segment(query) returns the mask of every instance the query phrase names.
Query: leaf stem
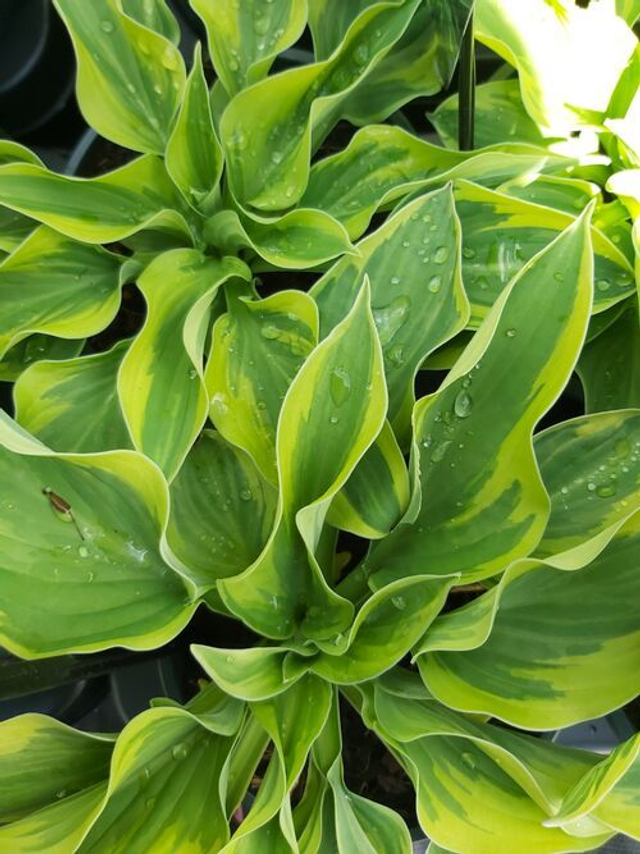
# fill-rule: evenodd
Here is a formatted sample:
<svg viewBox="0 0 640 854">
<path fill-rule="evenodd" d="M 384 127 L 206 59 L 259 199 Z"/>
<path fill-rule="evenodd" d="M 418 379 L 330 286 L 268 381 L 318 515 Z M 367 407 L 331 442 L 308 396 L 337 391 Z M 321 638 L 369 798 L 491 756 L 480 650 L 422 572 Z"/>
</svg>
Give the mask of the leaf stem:
<svg viewBox="0 0 640 854">
<path fill-rule="evenodd" d="M 473 25 L 473 12 L 471 12 L 461 42 L 459 64 L 458 141 L 460 150 L 471 150 L 474 146 L 474 126 L 476 71 Z"/>
</svg>

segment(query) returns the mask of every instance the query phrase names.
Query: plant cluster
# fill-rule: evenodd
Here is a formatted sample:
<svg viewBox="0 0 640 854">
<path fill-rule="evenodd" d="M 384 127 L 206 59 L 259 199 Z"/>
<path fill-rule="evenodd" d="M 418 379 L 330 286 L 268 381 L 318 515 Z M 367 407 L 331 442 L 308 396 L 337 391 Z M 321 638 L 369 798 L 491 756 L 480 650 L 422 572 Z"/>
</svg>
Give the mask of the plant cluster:
<svg viewBox="0 0 640 854">
<path fill-rule="evenodd" d="M 431 854 L 547 854 L 595 849 L 619 831 L 640 838 L 640 737 L 624 743 L 608 757 L 555 744 L 538 734 L 619 709 L 640 693 L 640 341 L 636 284 L 640 233 L 639 52 L 631 27 L 640 13 L 636 0 L 576 6 L 568 0 L 478 0 L 475 36 L 510 64 L 476 90 L 476 150 L 456 150 L 458 96 L 446 99 L 430 117 L 444 145 L 432 144 L 412 129 L 402 108 L 449 85 L 471 0 L 190 0 L 206 27 L 209 61 L 198 44 L 188 74 L 178 47 L 180 29 L 164 0 L 53 0 L 72 37 L 78 63 L 77 96 L 84 116 L 100 135 L 132 153 L 123 166 L 93 178 L 68 177 L 46 169 L 34 153 L 11 141 L 0 142 L 0 374 L 14 384 L 15 416 L 0 419 L 0 641 L 10 652 L 28 660 L 126 647 L 154 650 L 180 634 L 198 607 L 235 620 L 256 637 L 251 647 L 191 648 L 208 679 L 187 705 L 160 698 L 116 735 L 89 734 L 35 714 L 0 724 L 0 853 L 408 854 L 410 833 L 401 815 L 346 786 L 340 711 L 351 706 L 409 776 Z M 587 414 L 541 422 L 578 374 Z M 143 325 L 121 332 L 121 304 L 139 295 L 146 305 Z M 291 48 L 309 31 L 314 44 L 310 61 L 285 67 Z M 246 800 L 259 763 L 261 784 Z"/>
</svg>

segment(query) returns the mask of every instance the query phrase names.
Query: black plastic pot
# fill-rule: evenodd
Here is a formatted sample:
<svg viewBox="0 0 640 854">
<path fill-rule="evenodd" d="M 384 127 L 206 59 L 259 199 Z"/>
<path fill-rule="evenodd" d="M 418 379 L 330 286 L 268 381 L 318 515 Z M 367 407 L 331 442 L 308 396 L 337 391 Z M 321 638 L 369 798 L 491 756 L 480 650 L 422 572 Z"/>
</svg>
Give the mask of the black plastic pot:
<svg viewBox="0 0 640 854">
<path fill-rule="evenodd" d="M 50 0 L 3 0 L 0 4 L 0 124 L 4 133 L 21 140 L 50 123 L 69 107 L 73 115 L 65 118 L 65 125 L 73 125 L 78 119 L 73 95 L 75 63 L 70 39 Z"/>
</svg>

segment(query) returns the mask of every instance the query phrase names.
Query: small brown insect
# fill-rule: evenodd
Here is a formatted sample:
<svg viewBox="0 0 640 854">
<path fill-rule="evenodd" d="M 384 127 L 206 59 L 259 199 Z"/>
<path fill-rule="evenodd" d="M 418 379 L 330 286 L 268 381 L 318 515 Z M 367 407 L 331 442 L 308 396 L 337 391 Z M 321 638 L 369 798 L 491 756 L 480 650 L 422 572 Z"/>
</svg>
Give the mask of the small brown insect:
<svg viewBox="0 0 640 854">
<path fill-rule="evenodd" d="M 73 523 L 81 539 L 84 540 L 84 537 L 76 520 L 70 504 L 63 498 L 56 493 L 49 487 L 43 487 L 42 492 L 48 499 L 51 506 L 62 519 Z"/>
</svg>

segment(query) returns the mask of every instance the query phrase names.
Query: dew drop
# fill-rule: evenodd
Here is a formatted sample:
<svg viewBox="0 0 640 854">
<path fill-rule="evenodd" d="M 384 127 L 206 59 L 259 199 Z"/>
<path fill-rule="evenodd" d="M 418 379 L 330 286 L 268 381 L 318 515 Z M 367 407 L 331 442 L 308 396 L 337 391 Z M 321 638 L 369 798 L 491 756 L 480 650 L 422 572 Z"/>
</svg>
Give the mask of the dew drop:
<svg viewBox="0 0 640 854">
<path fill-rule="evenodd" d="M 405 363 L 404 354 L 404 346 L 401 344 L 397 344 L 388 351 L 388 359 L 393 365 L 397 367 L 401 367 Z"/>
<path fill-rule="evenodd" d="M 271 324 L 261 327 L 261 336 L 269 340 L 273 340 L 278 338 L 280 333 L 277 327 Z"/>
<path fill-rule="evenodd" d="M 443 460 L 448 450 L 452 443 L 451 441 L 445 440 L 439 445 L 435 448 L 430 457 L 431 461 L 435 463 L 439 462 Z"/>
<path fill-rule="evenodd" d="M 603 278 L 596 281 L 596 288 L 600 291 L 606 291 L 610 288 L 611 284 L 608 279 Z"/>
<path fill-rule="evenodd" d="M 553 275 L 553 279 L 558 282 L 563 282 L 565 277 L 563 273 L 559 271 L 555 271 Z"/>
<path fill-rule="evenodd" d="M 343 368 L 339 367 L 331 370 L 330 381 L 330 391 L 331 397 L 335 405 L 339 407 L 343 405 L 348 399 L 351 393 L 351 379 L 349 373 Z"/>
<path fill-rule="evenodd" d="M 463 247 L 462 252 L 463 257 L 467 259 L 471 259 L 475 257 L 477 252 L 473 249 L 469 247 Z"/>
<path fill-rule="evenodd" d="M 626 459 L 629 455 L 631 451 L 631 443 L 626 439 L 621 439 L 616 442 L 615 447 L 615 453 L 617 458 L 621 460 Z"/>
<path fill-rule="evenodd" d="M 356 64 L 360 65 L 364 65 L 368 61 L 369 55 L 369 49 L 366 44 L 362 43 L 355 50 L 353 56 Z"/>
<path fill-rule="evenodd" d="M 447 246 L 439 246 L 436 250 L 433 257 L 436 263 L 441 264 L 445 262 L 448 257 L 449 253 Z"/>
<path fill-rule="evenodd" d="M 408 318 L 408 313 L 411 306 L 411 301 L 409 297 L 403 295 L 397 297 L 386 306 L 377 309 L 373 309 L 373 315 L 380 339 L 381 345 L 384 347 L 389 344 Z"/>
<path fill-rule="evenodd" d="M 179 744 L 174 746 L 172 750 L 172 757 L 177 761 L 181 761 L 187 758 L 189 750 L 185 744 Z"/>
<path fill-rule="evenodd" d="M 466 390 L 459 392 L 454 401 L 454 413 L 460 418 L 466 418 L 471 414 L 472 404 L 472 399 L 470 395 Z"/>
<path fill-rule="evenodd" d="M 103 20 L 100 25 L 101 30 L 105 33 L 108 34 L 112 33 L 114 29 L 114 26 L 112 22 L 107 20 Z"/>
<path fill-rule="evenodd" d="M 330 418 L 330 423 L 333 425 L 339 423 L 339 417 L 336 415 L 332 415 Z"/>
<path fill-rule="evenodd" d="M 437 293 L 440 291 L 442 282 L 440 275 L 434 275 L 430 280 L 428 284 L 428 290 L 432 293 Z"/>
<path fill-rule="evenodd" d="M 89 553 L 88 549 L 84 546 L 80 546 L 78 550 L 80 557 L 84 558 L 88 557 Z"/>
<path fill-rule="evenodd" d="M 226 656 L 226 662 L 230 664 L 234 662 L 235 660 L 235 656 L 231 654 Z"/>
<path fill-rule="evenodd" d="M 587 489 L 589 492 L 593 492 L 597 489 L 597 485 L 593 482 L 589 482 L 587 485 Z"/>
<path fill-rule="evenodd" d="M 174 70 L 178 67 L 178 62 L 175 53 L 173 49 L 167 47 L 162 57 L 162 65 L 168 70 Z"/>
<path fill-rule="evenodd" d="M 404 610 L 406 607 L 406 602 L 403 596 L 397 595 L 391 598 L 392 605 L 399 610 Z"/>
<path fill-rule="evenodd" d="M 597 487 L 596 492 L 597 495 L 602 498 L 607 498 L 615 496 L 616 492 L 616 487 L 612 484 L 604 484 Z"/>
<path fill-rule="evenodd" d="M 394 276 L 391 277 L 390 282 L 393 285 L 398 285 L 400 282 L 401 281 L 399 277 L 394 275 Z"/>
<path fill-rule="evenodd" d="M 249 501 L 252 499 L 253 495 L 251 490 L 249 489 L 245 489 L 241 490 L 240 495 L 241 500 L 245 501 Z"/>
<path fill-rule="evenodd" d="M 475 769 L 476 765 L 476 760 L 473 754 L 465 751 L 462 755 L 462 759 L 465 765 L 471 769 Z"/>
<path fill-rule="evenodd" d="M 514 338 L 516 335 L 516 330 L 512 328 L 510 328 L 506 330 L 506 336 L 509 338 Z"/>
</svg>

